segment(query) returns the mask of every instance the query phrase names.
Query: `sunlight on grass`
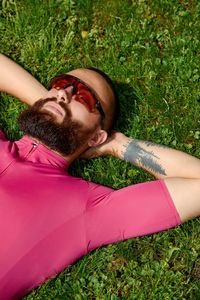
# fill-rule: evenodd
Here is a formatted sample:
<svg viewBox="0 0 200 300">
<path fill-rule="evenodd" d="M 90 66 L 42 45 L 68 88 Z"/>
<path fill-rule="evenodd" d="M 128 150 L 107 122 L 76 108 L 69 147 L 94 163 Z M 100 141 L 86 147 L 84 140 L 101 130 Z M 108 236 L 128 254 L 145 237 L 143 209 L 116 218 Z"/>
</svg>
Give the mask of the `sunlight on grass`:
<svg viewBox="0 0 200 300">
<path fill-rule="evenodd" d="M 139 0 L 128 1 L 116 0 L 106 1 L 38 0 L 3 0 L 0 8 L 0 51 L 20 64 L 38 79 L 45 86 L 51 77 L 75 68 L 92 66 L 103 70 L 113 79 L 119 95 L 121 112 L 116 128 L 133 138 L 148 140 L 175 148 L 200 157 L 199 141 L 200 137 L 199 121 L 200 75 L 200 25 L 199 21 L 200 7 L 199 1 L 158 0 L 152 1 Z M 138 299 L 182 299 L 200 299 L 200 262 L 199 258 L 200 248 L 200 222 L 197 218 L 177 228 L 149 236 L 132 239 L 98 249 L 88 254 L 58 275 L 27 295 L 22 299 Z M 118 189 L 134 183 L 152 180 L 152 176 L 112 157 L 106 157 L 87 161 L 81 160 L 74 163 L 70 170 L 72 175 Z M 2 93 L 1 98 L 1 113 L 0 126 L 10 140 L 18 139 L 23 135 L 18 131 L 17 116 L 26 106 L 19 101 Z"/>
</svg>

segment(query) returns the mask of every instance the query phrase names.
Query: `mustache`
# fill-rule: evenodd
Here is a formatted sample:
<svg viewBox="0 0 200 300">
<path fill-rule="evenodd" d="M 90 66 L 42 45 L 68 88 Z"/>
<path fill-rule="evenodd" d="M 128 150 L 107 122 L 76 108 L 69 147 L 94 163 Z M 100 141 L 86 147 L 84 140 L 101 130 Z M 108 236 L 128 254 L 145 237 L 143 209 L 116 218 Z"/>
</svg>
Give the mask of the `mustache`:
<svg viewBox="0 0 200 300">
<path fill-rule="evenodd" d="M 68 117 L 66 118 L 71 118 L 72 116 L 72 115 L 71 111 L 63 101 L 59 101 L 58 103 L 56 97 L 50 97 L 52 98 L 48 97 L 50 98 L 41 99 L 36 102 L 35 103 L 32 107 L 33 111 L 38 111 L 48 102 L 57 102 L 64 110 L 66 115 L 65 118 Z"/>
</svg>

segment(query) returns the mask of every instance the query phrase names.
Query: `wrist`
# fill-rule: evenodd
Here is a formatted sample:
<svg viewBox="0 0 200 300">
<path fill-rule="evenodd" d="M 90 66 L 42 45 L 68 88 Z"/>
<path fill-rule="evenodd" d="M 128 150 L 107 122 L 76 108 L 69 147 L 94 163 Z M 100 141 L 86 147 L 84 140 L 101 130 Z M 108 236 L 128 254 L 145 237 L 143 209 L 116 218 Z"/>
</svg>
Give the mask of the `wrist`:
<svg viewBox="0 0 200 300">
<path fill-rule="evenodd" d="M 112 153 L 109 153 L 112 155 L 120 159 L 124 159 L 124 152 L 126 148 L 126 147 L 132 140 L 132 139 L 128 137 L 121 133 L 120 132 L 120 136 L 118 133 L 118 135 L 114 140 L 113 146 L 112 149 Z"/>
</svg>

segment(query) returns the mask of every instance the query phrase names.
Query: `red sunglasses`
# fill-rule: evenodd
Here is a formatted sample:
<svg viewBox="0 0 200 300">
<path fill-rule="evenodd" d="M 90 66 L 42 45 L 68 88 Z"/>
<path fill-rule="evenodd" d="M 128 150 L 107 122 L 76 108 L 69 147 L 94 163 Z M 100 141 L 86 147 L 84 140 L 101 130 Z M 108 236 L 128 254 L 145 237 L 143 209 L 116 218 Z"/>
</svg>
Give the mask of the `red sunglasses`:
<svg viewBox="0 0 200 300">
<path fill-rule="evenodd" d="M 78 78 L 74 76 L 66 74 L 65 74 L 63 75 L 56 76 L 51 79 L 49 84 L 47 88 L 48 88 L 49 91 L 51 88 L 60 88 L 64 89 L 70 86 L 73 86 L 72 95 L 73 95 L 75 100 L 81 103 L 86 107 L 89 112 L 94 112 L 96 109 L 99 110 L 101 117 L 101 128 L 104 129 L 104 124 L 103 122 L 105 118 L 105 114 L 102 108 L 99 100 L 92 89 L 84 82 Z"/>
</svg>

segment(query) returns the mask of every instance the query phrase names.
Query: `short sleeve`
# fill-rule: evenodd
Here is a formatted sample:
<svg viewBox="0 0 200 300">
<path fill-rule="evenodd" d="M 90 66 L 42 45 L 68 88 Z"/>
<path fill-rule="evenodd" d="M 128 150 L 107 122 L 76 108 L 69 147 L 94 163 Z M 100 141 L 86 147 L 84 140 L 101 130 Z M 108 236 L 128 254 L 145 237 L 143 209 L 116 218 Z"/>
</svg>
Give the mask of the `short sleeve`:
<svg viewBox="0 0 200 300">
<path fill-rule="evenodd" d="M 91 182 L 87 182 L 89 187 L 89 191 L 88 196 L 89 194 L 87 205 L 87 207 L 91 207 L 95 206 L 99 204 L 101 205 L 102 203 L 106 201 L 106 200 L 110 195 L 111 193 L 115 191 L 114 189 L 98 184 Z"/>
<path fill-rule="evenodd" d="M 131 238 L 154 233 L 174 227 L 180 224 L 180 219 L 177 212 L 166 186 L 163 180 L 157 180 L 157 181 L 135 184 L 119 190 L 113 190 L 99 185 L 91 184 L 90 197 L 88 201 L 86 219 L 86 238 L 89 251 L 103 245 Z"/>
</svg>

